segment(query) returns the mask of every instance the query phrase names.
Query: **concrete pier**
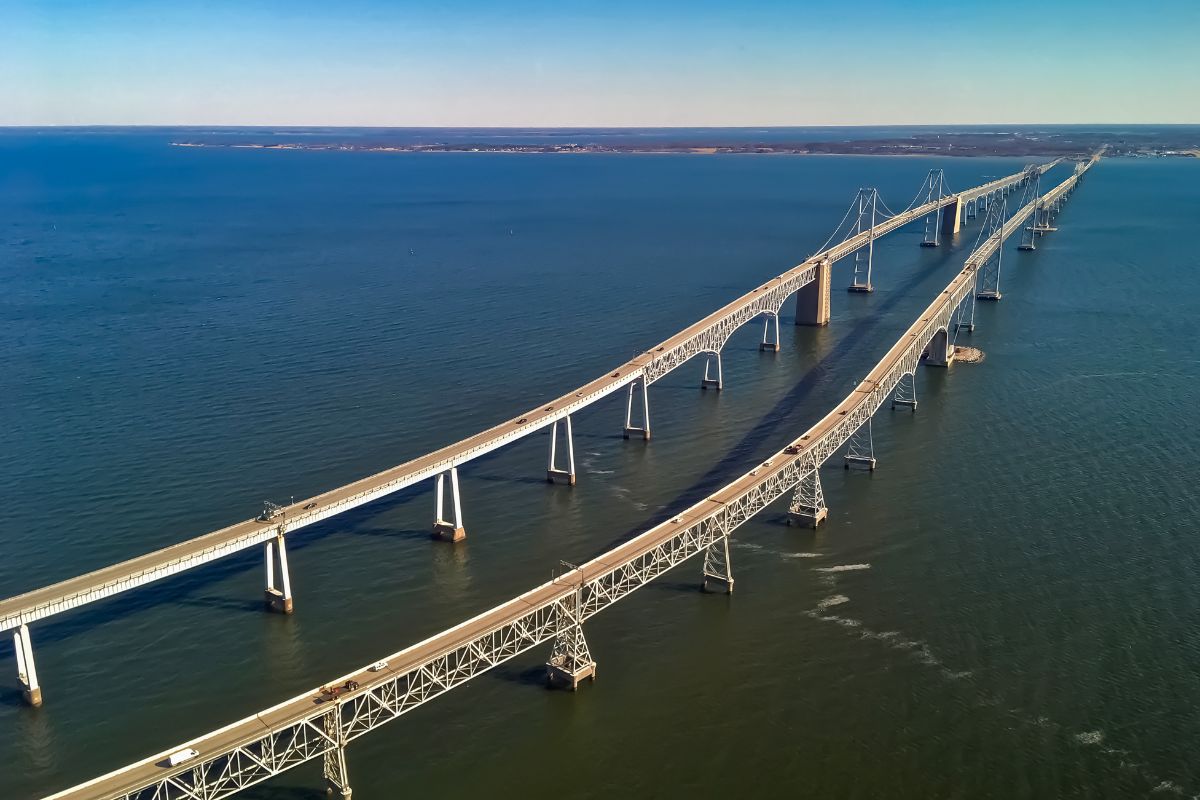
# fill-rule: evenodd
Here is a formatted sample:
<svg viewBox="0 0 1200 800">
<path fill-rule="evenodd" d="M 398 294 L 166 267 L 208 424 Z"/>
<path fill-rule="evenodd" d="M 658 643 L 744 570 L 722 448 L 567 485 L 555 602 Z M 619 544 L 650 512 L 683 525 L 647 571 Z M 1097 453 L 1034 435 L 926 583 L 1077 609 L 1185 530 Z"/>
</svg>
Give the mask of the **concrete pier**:
<svg viewBox="0 0 1200 800">
<path fill-rule="evenodd" d="M 433 526 L 432 531 L 432 538 L 440 541 L 451 542 L 458 542 L 464 540 L 466 536 L 465 528 L 446 521 L 436 521 Z"/>
<path fill-rule="evenodd" d="M 954 350 L 952 346 L 946 329 L 941 329 L 932 338 L 927 349 L 925 362 L 927 366 L 947 367 L 954 361 Z"/>
<path fill-rule="evenodd" d="M 705 390 L 711 388 L 720 391 L 723 387 L 723 374 L 721 356 L 719 352 L 707 355 L 703 375 L 701 382 L 701 388 Z M 711 372 L 711 368 L 714 357 L 716 365 L 715 376 Z"/>
<path fill-rule="evenodd" d="M 40 707 L 43 701 L 41 688 L 38 680 L 28 625 L 22 624 L 14 632 L 14 647 L 17 659 L 18 679 L 22 689 L 22 696 L 27 705 L 34 707 Z"/>
<path fill-rule="evenodd" d="M 266 588 L 264 594 L 264 600 L 267 610 L 285 614 L 292 614 L 294 610 L 292 591 L 284 536 L 280 533 L 274 541 L 268 541 L 265 546 L 266 566 Z M 279 584 L 276 586 L 276 552 L 278 557 L 278 566 Z"/>
<path fill-rule="evenodd" d="M 828 517 L 828 508 L 824 507 L 817 509 L 803 509 L 789 510 L 786 524 L 815 529 Z"/>
<path fill-rule="evenodd" d="M 456 468 L 452 467 L 448 472 L 440 473 L 436 479 L 436 493 L 435 520 L 432 527 L 432 537 L 437 540 L 451 542 L 457 542 L 466 538 L 466 534 L 462 519 L 461 499 L 459 483 Z M 447 473 L 449 476 L 450 490 L 453 515 L 451 520 L 446 519 L 444 513 L 444 486 Z"/>
<path fill-rule="evenodd" d="M 265 589 L 264 598 L 267 609 L 279 613 L 288 614 L 292 614 L 294 610 L 293 598 L 289 597 L 284 597 L 283 593 L 279 589 L 271 588 Z"/>
<path fill-rule="evenodd" d="M 623 433 L 623 439 L 630 439 L 632 435 L 639 435 L 645 441 L 651 441 L 651 432 L 649 418 L 648 387 L 644 378 L 641 380 L 632 382 L 628 386 L 627 408 Z M 634 424 L 634 397 L 636 388 L 641 385 L 642 425 L 638 426 Z"/>
<path fill-rule="evenodd" d="M 844 461 L 844 468 L 848 470 L 853 468 L 874 471 L 877 464 L 876 458 L 872 456 L 856 456 L 846 455 Z"/>
<path fill-rule="evenodd" d="M 942 209 L 942 233 L 951 235 L 959 233 L 961 229 L 962 223 L 963 204 L 960 198 L 956 196 L 953 201 Z"/>
<path fill-rule="evenodd" d="M 571 417 L 569 415 L 564 419 L 567 450 L 567 463 L 565 469 L 558 467 L 557 460 L 558 422 L 552 424 L 550 432 L 550 443 L 546 477 L 547 483 L 574 486 L 576 482 L 576 474 L 573 443 L 573 434 Z"/>
<path fill-rule="evenodd" d="M 717 593 L 732 594 L 735 580 L 731 577 L 723 577 L 710 575 L 706 574 L 703 579 L 702 586 L 702 591 L 706 592 Z"/>
<path fill-rule="evenodd" d="M 576 691 L 580 683 L 586 679 L 595 680 L 596 662 L 588 662 L 578 665 L 573 669 L 563 665 L 547 664 L 547 687 L 552 688 L 561 688 Z"/>
<path fill-rule="evenodd" d="M 547 482 L 553 484 L 573 486 L 576 484 L 576 474 L 560 469 L 547 469 Z"/>
<path fill-rule="evenodd" d="M 762 342 L 760 344 L 760 352 L 772 352 L 777 353 L 780 349 L 780 341 L 778 313 L 764 316 L 764 325 Z M 773 324 L 774 335 L 772 340 L 771 334 L 772 324 Z"/>
<path fill-rule="evenodd" d="M 817 263 L 816 279 L 796 292 L 796 313 L 795 324 L 807 326 L 824 326 L 830 323 L 831 263 L 827 258 Z"/>
</svg>

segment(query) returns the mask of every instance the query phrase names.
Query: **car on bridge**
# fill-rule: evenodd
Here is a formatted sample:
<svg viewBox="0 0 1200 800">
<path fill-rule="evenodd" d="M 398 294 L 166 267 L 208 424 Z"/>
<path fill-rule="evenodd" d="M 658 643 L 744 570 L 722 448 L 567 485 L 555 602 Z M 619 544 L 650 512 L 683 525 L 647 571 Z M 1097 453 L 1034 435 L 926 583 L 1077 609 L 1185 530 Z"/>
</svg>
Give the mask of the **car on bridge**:
<svg viewBox="0 0 1200 800">
<path fill-rule="evenodd" d="M 169 755 L 167 759 L 167 766 L 172 767 L 178 766 L 199 756 L 199 752 L 193 748 L 184 748 Z"/>
<path fill-rule="evenodd" d="M 360 685 L 357 681 L 351 679 L 340 685 L 326 686 L 321 687 L 318 691 L 320 701 L 332 701 L 343 695 L 358 689 Z"/>
</svg>

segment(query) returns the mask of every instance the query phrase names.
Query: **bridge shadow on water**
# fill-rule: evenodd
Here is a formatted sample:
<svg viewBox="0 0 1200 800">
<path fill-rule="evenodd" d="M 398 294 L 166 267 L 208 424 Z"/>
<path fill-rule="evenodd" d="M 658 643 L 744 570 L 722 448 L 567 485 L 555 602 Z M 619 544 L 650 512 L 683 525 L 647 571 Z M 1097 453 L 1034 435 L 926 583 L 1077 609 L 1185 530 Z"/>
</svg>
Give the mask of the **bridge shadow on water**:
<svg viewBox="0 0 1200 800">
<path fill-rule="evenodd" d="M 324 789 L 315 788 L 310 785 L 270 786 L 261 784 L 244 790 L 237 795 L 244 800 L 329 800 L 330 796 Z M 353 788 L 353 776 L 351 776 L 351 785 Z"/>
<path fill-rule="evenodd" d="M 221 608 L 239 613 L 264 614 L 260 591 L 246 600 L 220 595 L 203 594 L 211 587 L 236 576 L 263 570 L 263 551 L 256 546 L 156 582 L 38 622 L 36 633 L 38 643 L 65 641 L 84 631 L 117 623 L 139 613 L 163 605 L 200 608 Z M 430 538 L 430 529 L 389 529 L 373 524 L 374 518 L 381 513 L 413 501 L 417 496 L 431 493 L 429 487 L 418 486 L 407 488 L 373 503 L 346 512 L 330 520 L 323 521 L 289 535 L 287 548 L 289 559 L 333 535 L 354 535 L 426 540 Z"/>
<path fill-rule="evenodd" d="M 949 251 L 946 258 L 939 259 L 923 269 L 917 270 L 885 297 L 874 305 L 874 313 L 857 321 L 815 365 L 736 443 L 703 474 L 668 503 L 669 511 L 665 511 L 638 526 L 618 535 L 594 551 L 597 556 L 645 532 L 648 528 L 674 516 L 682 509 L 697 503 L 728 483 L 730 479 L 751 466 L 750 459 L 766 445 L 783 445 L 786 434 L 779 433 L 783 427 L 794 437 L 820 418 L 800 420 L 796 411 L 834 367 L 861 346 L 865 339 L 882 325 L 881 317 L 909 298 L 909 294 L 927 280 L 946 268 L 947 261 L 953 260 L 954 251 Z M 796 423 L 805 424 L 804 428 L 793 428 Z"/>
<path fill-rule="evenodd" d="M 497 681 L 544 688 L 547 686 L 547 667 L 541 663 L 532 666 L 515 664 L 512 660 L 497 666 L 484 675 L 489 678 Z"/>
<path fill-rule="evenodd" d="M 796 409 L 840 361 L 856 350 L 881 324 L 881 317 L 906 299 L 910 291 L 947 266 L 944 258 L 917 271 L 874 306 L 876 312 L 857 321 L 815 365 L 747 433 L 697 479 L 667 504 L 673 511 L 661 513 L 617 535 L 594 550 L 596 556 L 624 542 L 708 496 L 746 468 L 754 454 L 769 444 L 782 444 L 781 429 L 798 436 Z M 37 638 L 40 643 L 67 641 L 79 632 L 115 623 L 154 607 L 167 604 L 184 607 L 224 609 L 240 613 L 263 614 L 261 598 L 255 597 L 244 600 L 202 594 L 205 590 L 235 576 L 263 568 L 261 549 L 254 547 L 169 578 L 38 623 Z M 430 481 L 425 481 L 306 528 L 288 537 L 288 555 L 298 554 L 333 535 L 344 535 L 419 540 L 429 539 L 429 529 L 391 529 L 372 524 L 375 517 L 414 501 L 419 496 L 432 495 Z M 472 471 L 471 480 L 546 485 L 544 478 Z M 656 382 L 655 392 L 696 392 L 695 381 Z M 576 439 L 621 440 L 622 434 L 576 433 Z M 472 461 L 473 465 L 485 466 L 501 454 L 495 450 Z M 10 694 L 20 704 L 20 694 L 0 691 L 0 704 L 10 704 Z M 540 475 L 544 463 L 539 456 L 534 467 Z M 688 591 L 695 591 L 695 583 L 681 584 Z M 529 438 L 548 439 L 548 431 Z"/>
</svg>

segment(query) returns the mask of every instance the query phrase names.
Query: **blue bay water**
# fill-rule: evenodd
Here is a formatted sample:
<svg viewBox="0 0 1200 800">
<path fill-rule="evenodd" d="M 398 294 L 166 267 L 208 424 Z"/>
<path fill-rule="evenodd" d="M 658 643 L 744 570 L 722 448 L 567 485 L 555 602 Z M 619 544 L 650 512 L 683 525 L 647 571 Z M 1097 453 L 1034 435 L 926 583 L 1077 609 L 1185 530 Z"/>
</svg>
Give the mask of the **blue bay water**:
<svg viewBox="0 0 1200 800">
<path fill-rule="evenodd" d="M 588 623 L 600 679 L 575 695 L 544 692 L 535 651 L 350 746 L 352 785 L 363 796 L 674 796 L 903 797 L 1127 797 L 1200 793 L 1191 751 L 1199 733 L 1196 464 L 1198 262 L 1187 235 L 1199 211 L 1197 161 L 1109 161 L 1094 168 L 1036 253 L 1005 252 L 1002 303 L 980 307 L 974 336 L 987 361 L 920 375 L 918 413 L 881 411 L 874 428 L 880 469 L 870 475 L 823 471 L 831 518 L 817 533 L 784 528 L 779 506 L 740 528 L 733 554 L 738 593 L 729 599 L 696 593 L 698 563 L 684 566 Z M 749 156 L 554 156 L 292 152 L 167 148 L 164 134 L 73 134 L 0 136 L 0 486 L 0 595 L 8 596 L 249 517 L 264 499 L 298 498 L 395 464 L 521 412 L 622 362 L 817 249 L 859 186 L 876 185 L 892 208 L 906 205 L 931 166 L 958 188 L 1021 168 L 1018 160 Z M 653 443 L 622 441 L 620 399 L 601 402 L 576 419 L 580 483 L 572 489 L 544 485 L 545 436 L 534 437 L 463 468 L 467 541 L 456 548 L 430 543 L 431 487 L 415 489 L 300 534 L 291 546 L 297 613 L 288 619 L 261 613 L 262 554 L 250 552 L 32 628 L 47 705 L 35 711 L 20 704 L 11 649 L 0 657 L 0 797 L 33 797 L 71 785 L 239 718 L 447 627 L 546 578 L 562 559 L 583 560 L 727 482 L 817 419 L 855 384 L 961 265 L 977 227 L 937 250 L 918 248 L 919 225 L 879 242 L 874 295 L 845 295 L 848 262 L 835 268 L 834 321 L 828 329 L 794 328 L 786 307 L 780 354 L 759 354 L 757 325 L 737 333 L 725 352 L 726 391 L 699 392 L 699 364 L 688 364 L 652 387 Z M 320 775 L 310 764 L 246 794 L 250 797 L 316 797 Z"/>
</svg>

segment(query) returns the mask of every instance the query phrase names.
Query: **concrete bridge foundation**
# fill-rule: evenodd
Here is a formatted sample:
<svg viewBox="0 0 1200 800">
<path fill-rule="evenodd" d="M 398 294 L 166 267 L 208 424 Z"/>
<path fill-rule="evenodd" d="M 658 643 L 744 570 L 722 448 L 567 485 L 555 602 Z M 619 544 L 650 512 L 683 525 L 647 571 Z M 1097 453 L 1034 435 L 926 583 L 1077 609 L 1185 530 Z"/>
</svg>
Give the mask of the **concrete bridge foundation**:
<svg viewBox="0 0 1200 800">
<path fill-rule="evenodd" d="M 946 329 L 941 329 L 932 338 L 927 348 L 925 362 L 926 366 L 947 367 L 954 361 L 954 349 Z"/>
<path fill-rule="evenodd" d="M 294 610 L 284 533 L 277 533 L 275 541 L 268 541 L 265 546 L 266 566 L 266 586 L 264 598 L 267 609 L 278 613 L 291 614 Z M 276 586 L 276 549 L 277 550 L 280 585 Z"/>
<path fill-rule="evenodd" d="M 32 707 L 40 707 L 43 701 L 41 688 L 38 679 L 33 654 L 30 634 L 27 625 L 21 624 L 14 633 L 14 646 L 16 653 L 18 669 L 18 678 L 22 688 L 22 695 L 25 702 Z"/>
<path fill-rule="evenodd" d="M 723 377 L 721 355 L 719 351 L 707 355 L 705 363 L 704 372 L 701 383 L 701 389 L 713 388 L 719 392 L 723 387 Z M 715 357 L 715 375 L 712 374 L 711 367 Z"/>
<path fill-rule="evenodd" d="M 576 474 L 573 444 L 572 424 L 570 415 L 564 418 L 567 450 L 567 469 L 558 468 L 556 461 L 556 451 L 558 435 L 558 420 L 552 424 L 550 434 L 550 445 L 547 470 L 547 483 L 558 483 L 573 486 L 576 482 Z"/>
<path fill-rule="evenodd" d="M 806 326 L 824 326 L 829 324 L 830 315 L 831 262 L 827 259 L 823 259 L 817 264 L 815 280 L 798 290 L 796 296 L 796 311 L 795 324 Z"/>
<path fill-rule="evenodd" d="M 628 439 L 633 435 L 640 435 L 644 441 L 649 441 L 651 437 L 649 418 L 648 393 L 648 386 L 644 376 L 640 381 L 635 381 L 629 384 L 625 422 L 623 433 L 623 438 Z M 634 397 L 636 389 L 639 384 L 641 388 L 642 414 L 642 426 L 634 426 Z"/>
<path fill-rule="evenodd" d="M 764 322 L 763 337 L 760 346 L 760 352 L 764 351 L 769 352 L 779 352 L 780 348 L 779 318 L 777 313 L 764 315 Z M 770 336 L 772 328 L 774 333 L 773 342 Z"/>
<path fill-rule="evenodd" d="M 461 498 L 458 477 L 456 468 L 452 467 L 448 472 L 450 479 L 453 517 L 451 521 L 444 519 L 444 479 L 448 473 L 440 473 L 436 480 L 436 499 L 435 520 L 433 524 L 432 533 L 433 538 L 443 541 L 456 542 L 466 539 L 466 533 L 462 521 Z"/>
<path fill-rule="evenodd" d="M 962 225 L 963 203 L 960 198 L 956 196 L 953 201 L 942 209 L 942 233 L 951 235 L 959 233 Z"/>
</svg>

